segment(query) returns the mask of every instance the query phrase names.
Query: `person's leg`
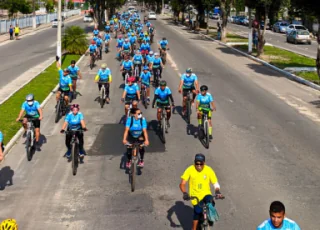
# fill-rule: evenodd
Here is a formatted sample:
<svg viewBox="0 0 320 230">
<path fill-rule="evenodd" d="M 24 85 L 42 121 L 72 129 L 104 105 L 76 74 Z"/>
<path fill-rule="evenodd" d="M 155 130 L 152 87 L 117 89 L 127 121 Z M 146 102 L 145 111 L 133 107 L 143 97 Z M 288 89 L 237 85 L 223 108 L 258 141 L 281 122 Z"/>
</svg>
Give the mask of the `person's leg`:
<svg viewBox="0 0 320 230">
<path fill-rule="evenodd" d="M 163 109 L 158 107 L 157 112 L 157 119 L 160 125 L 161 116 L 162 110 Z"/>
<path fill-rule="evenodd" d="M 62 91 L 57 91 L 56 96 L 56 101 L 58 102 L 60 98 L 61 92 Z"/>
<path fill-rule="evenodd" d="M 33 121 L 33 122 L 35 129 L 35 137 L 37 144 L 39 142 L 40 136 L 40 120 L 37 120 Z"/>
<path fill-rule="evenodd" d="M 79 142 L 79 151 L 80 157 L 84 157 L 84 147 L 83 149 L 84 144 L 83 133 L 77 132 L 76 134 L 78 138 Z"/>
<path fill-rule="evenodd" d="M 167 116 L 167 124 L 169 128 L 170 126 L 170 125 L 169 121 L 171 117 L 171 106 L 167 106 L 166 110 Z"/>
<path fill-rule="evenodd" d="M 202 210 L 202 209 L 199 205 L 195 205 L 194 208 L 193 219 L 192 230 L 197 230 L 197 228 L 200 217 Z"/>
<path fill-rule="evenodd" d="M 109 102 L 110 101 L 109 92 L 110 88 L 110 84 L 109 83 L 105 83 L 105 88 L 106 90 L 105 94 L 106 92 L 106 101 Z"/>
<path fill-rule="evenodd" d="M 192 100 L 192 104 L 194 104 L 194 101 L 196 97 L 196 90 L 194 88 L 192 91 L 193 96 Z"/>
<path fill-rule="evenodd" d="M 67 148 L 67 152 L 66 156 L 69 158 L 71 155 L 71 145 L 70 143 L 72 138 L 72 134 L 71 133 L 67 133 L 66 135 L 65 144 Z"/>
</svg>

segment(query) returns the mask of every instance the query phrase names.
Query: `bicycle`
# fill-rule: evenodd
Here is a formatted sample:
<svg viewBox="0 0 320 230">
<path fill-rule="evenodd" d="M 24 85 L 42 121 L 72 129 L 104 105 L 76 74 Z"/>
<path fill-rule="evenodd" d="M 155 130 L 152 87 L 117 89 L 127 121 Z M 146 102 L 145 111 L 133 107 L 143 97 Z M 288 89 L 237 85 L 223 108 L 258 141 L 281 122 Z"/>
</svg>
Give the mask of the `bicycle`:
<svg viewBox="0 0 320 230">
<path fill-rule="evenodd" d="M 125 79 L 124 77 L 125 84 L 128 84 L 128 79 L 130 76 L 130 70 L 123 70 L 125 73 Z"/>
<path fill-rule="evenodd" d="M 134 75 L 136 78 L 137 80 L 140 76 L 141 62 L 137 61 L 135 61 L 134 64 Z"/>
<path fill-rule="evenodd" d="M 103 108 L 104 105 L 106 100 L 106 92 L 105 94 L 106 90 L 105 85 L 106 82 L 98 82 L 98 84 L 102 84 L 100 91 L 100 100 L 99 100 L 101 108 Z"/>
<path fill-rule="evenodd" d="M 67 107 L 65 103 L 64 96 L 65 98 L 65 93 L 63 92 L 61 92 L 60 97 L 56 105 L 56 107 L 55 114 L 56 112 L 55 119 L 55 123 L 58 123 L 59 119 L 66 113 Z"/>
<path fill-rule="evenodd" d="M 157 88 L 159 86 L 160 72 L 160 68 L 153 69 L 154 71 L 153 70 L 154 74 L 154 79 L 153 83 L 155 88 Z"/>
<path fill-rule="evenodd" d="M 79 133 L 83 133 L 83 130 L 69 130 L 64 132 L 66 133 L 64 134 L 72 133 L 72 137 L 70 142 L 71 146 L 71 154 L 72 168 L 72 172 L 74 176 L 76 175 L 79 162 L 79 141 L 77 137 L 76 138 L 76 133 L 79 132 Z"/>
<path fill-rule="evenodd" d="M 28 161 L 31 161 L 33 154 L 35 150 L 36 143 L 35 134 L 35 128 L 33 122 L 34 121 L 38 119 L 39 118 L 27 118 L 27 127 L 26 140 L 25 144 L 27 157 Z M 23 119 L 18 120 L 21 122 L 23 122 Z"/>
<path fill-rule="evenodd" d="M 102 59 L 102 43 L 99 48 L 98 46 L 99 50 L 99 54 L 98 57 L 101 61 Z"/>
<path fill-rule="evenodd" d="M 192 91 L 190 90 L 188 90 L 187 94 L 187 98 L 185 104 L 186 102 L 186 120 L 189 125 L 190 123 L 190 118 L 192 113 L 191 104 L 192 98 L 191 100 L 192 95 Z"/>
<path fill-rule="evenodd" d="M 131 191 L 133 192 L 135 191 L 136 175 L 136 174 L 138 170 L 137 168 L 138 162 L 140 159 L 140 157 L 136 154 L 139 153 L 139 149 L 145 145 L 138 141 L 136 141 L 132 144 L 128 143 L 126 143 L 126 146 L 132 146 L 132 153 L 131 166 L 129 170 L 129 178 L 131 185 Z"/>
<path fill-rule="evenodd" d="M 160 56 L 162 61 L 165 66 L 166 62 L 166 57 L 167 55 L 166 50 L 169 50 L 169 47 L 168 49 L 166 48 L 159 48 L 160 52 Z"/>
<path fill-rule="evenodd" d="M 209 128 L 208 113 L 213 110 L 209 109 L 211 108 L 206 109 L 202 108 L 199 108 L 199 112 L 203 111 L 202 112 L 202 122 L 200 126 L 199 127 L 199 138 L 200 142 L 204 145 L 204 147 L 208 149 L 209 147 L 210 140 L 209 135 Z"/>
<path fill-rule="evenodd" d="M 208 210 L 207 203 L 206 205 L 203 201 L 203 205 L 200 206 L 202 209 L 203 210 L 198 223 L 197 230 L 209 230 L 210 228 L 209 228 L 210 226 L 208 218 Z M 197 200 L 197 204 L 200 204 L 199 199 L 196 197 L 192 196 L 188 199 L 192 200 L 196 199 Z M 216 197 L 218 196 L 216 195 L 212 197 L 214 198 L 212 199 L 223 199 L 226 197 L 222 196 L 221 198 Z M 211 228 L 212 230 L 213 228 L 213 227 Z"/>
<path fill-rule="evenodd" d="M 106 54 L 107 53 L 109 52 L 109 41 L 105 41 L 105 50 L 104 48 Z"/>
<path fill-rule="evenodd" d="M 160 138 L 164 144 L 166 143 L 166 139 L 165 136 L 167 132 L 168 134 L 167 115 L 167 111 L 165 111 L 169 108 L 166 106 L 162 106 L 161 109 L 162 110 L 161 113 L 160 125 L 160 129 L 161 133 L 160 131 L 159 136 Z"/>
<path fill-rule="evenodd" d="M 96 54 L 92 53 L 89 55 L 91 56 L 90 63 L 90 69 L 92 70 L 95 64 L 95 58 L 96 60 L 95 55 Z"/>
<path fill-rule="evenodd" d="M 148 107 L 147 95 L 146 86 L 142 81 L 141 83 L 141 88 L 140 86 L 141 90 L 141 99 L 143 106 L 144 104 L 145 109 L 149 108 Z M 143 84 L 144 86 L 143 88 L 142 86 Z"/>
</svg>

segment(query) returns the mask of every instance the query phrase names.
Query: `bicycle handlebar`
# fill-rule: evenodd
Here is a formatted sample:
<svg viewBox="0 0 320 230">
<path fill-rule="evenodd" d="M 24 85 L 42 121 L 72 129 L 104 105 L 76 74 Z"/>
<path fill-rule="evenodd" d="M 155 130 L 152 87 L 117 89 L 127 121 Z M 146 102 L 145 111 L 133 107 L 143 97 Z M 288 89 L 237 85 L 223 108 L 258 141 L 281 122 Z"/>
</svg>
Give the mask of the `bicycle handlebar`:
<svg viewBox="0 0 320 230">
<path fill-rule="evenodd" d="M 27 118 L 28 122 L 33 121 L 35 121 L 39 119 L 40 118 Z M 19 122 L 23 122 L 23 119 L 19 119 Z"/>
<path fill-rule="evenodd" d="M 145 146 L 144 143 L 130 143 L 128 142 L 124 145 L 129 146 L 131 146 L 137 144 L 139 144 L 139 146 L 144 147 Z"/>
</svg>

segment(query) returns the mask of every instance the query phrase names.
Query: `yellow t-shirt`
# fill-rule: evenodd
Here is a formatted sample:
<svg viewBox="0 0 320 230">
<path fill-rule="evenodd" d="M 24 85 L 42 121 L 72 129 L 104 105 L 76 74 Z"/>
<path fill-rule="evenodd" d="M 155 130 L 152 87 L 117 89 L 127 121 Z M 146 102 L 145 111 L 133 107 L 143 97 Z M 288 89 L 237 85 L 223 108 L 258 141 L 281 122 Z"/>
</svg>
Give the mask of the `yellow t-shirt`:
<svg viewBox="0 0 320 230">
<path fill-rule="evenodd" d="M 15 33 L 19 33 L 20 32 L 20 28 L 19 27 L 15 27 L 14 29 Z"/>
<path fill-rule="evenodd" d="M 214 171 L 210 166 L 204 165 L 203 171 L 199 172 L 197 171 L 194 165 L 190 165 L 185 171 L 181 177 L 181 179 L 186 180 L 184 181 L 189 181 L 189 195 L 197 197 L 200 201 L 207 195 L 212 195 L 210 187 L 210 183 L 214 184 L 218 182 L 218 180 Z M 197 200 L 193 200 L 190 202 L 194 205 L 198 204 L 197 203 Z"/>
</svg>

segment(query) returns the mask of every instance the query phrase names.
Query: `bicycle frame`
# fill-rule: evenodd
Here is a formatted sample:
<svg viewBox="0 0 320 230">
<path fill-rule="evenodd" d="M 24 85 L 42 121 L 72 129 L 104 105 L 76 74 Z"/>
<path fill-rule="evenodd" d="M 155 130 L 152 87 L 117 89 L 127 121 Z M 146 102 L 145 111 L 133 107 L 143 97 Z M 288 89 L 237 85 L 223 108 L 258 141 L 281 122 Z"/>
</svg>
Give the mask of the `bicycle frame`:
<svg viewBox="0 0 320 230">
<path fill-rule="evenodd" d="M 69 130 L 65 132 L 67 136 L 68 133 L 72 133 L 72 137 L 70 143 L 72 151 L 71 150 L 72 165 L 72 169 L 73 175 L 76 175 L 79 161 L 79 145 L 79 141 L 76 135 L 77 132 L 82 133 L 83 133 L 83 130 Z M 76 152 L 77 150 L 78 152 Z"/>
</svg>

